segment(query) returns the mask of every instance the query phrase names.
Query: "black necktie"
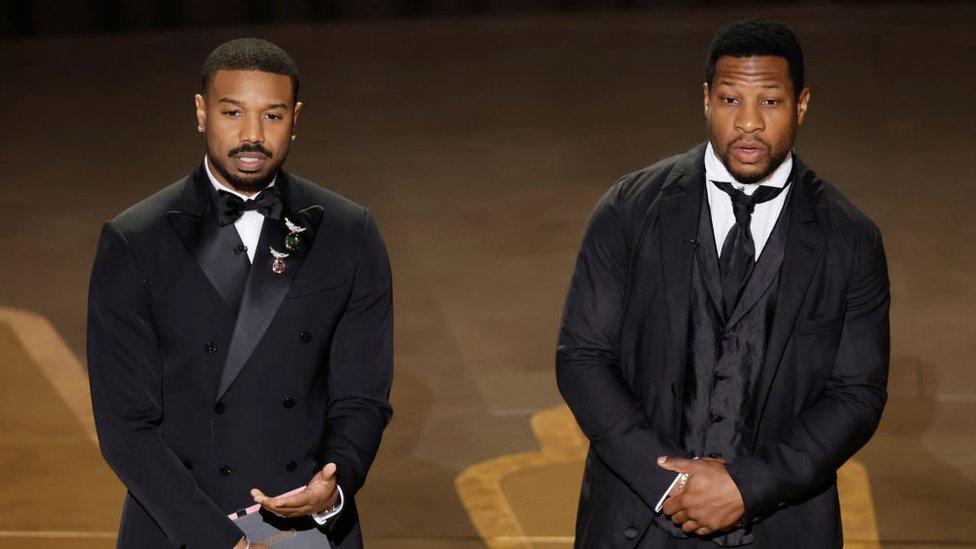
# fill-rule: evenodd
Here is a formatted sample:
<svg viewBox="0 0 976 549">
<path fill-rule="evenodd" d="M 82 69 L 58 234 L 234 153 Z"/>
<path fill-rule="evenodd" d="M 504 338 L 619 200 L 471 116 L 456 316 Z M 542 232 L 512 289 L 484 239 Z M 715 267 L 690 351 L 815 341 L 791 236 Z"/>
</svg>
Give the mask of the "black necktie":
<svg viewBox="0 0 976 549">
<path fill-rule="evenodd" d="M 217 195 L 218 223 L 223 226 L 236 222 L 245 211 L 254 210 L 268 218 L 281 219 L 283 206 L 278 186 L 272 186 L 263 190 L 251 199 L 246 201 L 234 194 L 224 190 L 218 190 Z"/>
<path fill-rule="evenodd" d="M 732 186 L 730 182 L 711 181 L 720 189 L 730 195 L 736 222 L 726 236 L 719 260 L 722 281 L 723 299 L 726 318 L 730 317 L 756 262 L 754 241 L 750 229 L 751 216 L 755 205 L 771 200 L 780 194 L 788 184 L 782 187 L 760 186 L 752 195 L 748 195 Z"/>
</svg>

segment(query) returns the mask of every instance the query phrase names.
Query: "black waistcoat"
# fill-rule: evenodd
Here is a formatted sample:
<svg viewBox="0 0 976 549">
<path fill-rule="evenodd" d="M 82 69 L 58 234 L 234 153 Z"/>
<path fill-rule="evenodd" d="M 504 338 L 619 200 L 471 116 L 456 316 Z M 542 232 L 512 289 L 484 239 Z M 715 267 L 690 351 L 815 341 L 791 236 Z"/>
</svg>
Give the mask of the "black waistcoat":
<svg viewBox="0 0 976 549">
<path fill-rule="evenodd" d="M 703 193 L 703 201 L 698 231 L 698 244 L 691 274 L 692 280 L 682 430 L 682 441 L 687 451 L 695 456 L 722 458 L 731 463 L 739 455 L 750 451 L 756 423 L 756 400 L 764 355 L 775 308 L 780 269 L 785 251 L 786 224 L 789 195 L 738 302 L 729 319 L 723 314 L 721 277 L 707 193 Z M 751 527 L 711 538 L 717 544 L 725 547 L 752 543 Z M 688 537 L 665 517 L 659 516 L 655 522 L 676 537 Z"/>
</svg>

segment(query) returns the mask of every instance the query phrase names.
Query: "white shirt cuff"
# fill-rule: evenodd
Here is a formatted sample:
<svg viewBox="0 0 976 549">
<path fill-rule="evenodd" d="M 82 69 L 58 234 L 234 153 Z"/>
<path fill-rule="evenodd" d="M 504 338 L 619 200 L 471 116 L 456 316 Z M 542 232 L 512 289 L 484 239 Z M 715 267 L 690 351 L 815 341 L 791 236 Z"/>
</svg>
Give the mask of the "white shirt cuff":
<svg viewBox="0 0 976 549">
<path fill-rule="evenodd" d="M 328 520 L 341 512 L 344 504 L 344 498 L 341 486 L 337 486 L 339 496 L 337 505 L 333 508 L 321 513 L 311 513 L 311 516 L 317 524 L 322 525 L 326 524 Z"/>
<path fill-rule="evenodd" d="M 678 473 L 674 479 L 662 495 L 656 505 L 654 509 L 655 513 L 661 512 L 663 505 L 665 501 L 668 496 L 678 483 L 680 478 L 683 473 Z"/>
</svg>

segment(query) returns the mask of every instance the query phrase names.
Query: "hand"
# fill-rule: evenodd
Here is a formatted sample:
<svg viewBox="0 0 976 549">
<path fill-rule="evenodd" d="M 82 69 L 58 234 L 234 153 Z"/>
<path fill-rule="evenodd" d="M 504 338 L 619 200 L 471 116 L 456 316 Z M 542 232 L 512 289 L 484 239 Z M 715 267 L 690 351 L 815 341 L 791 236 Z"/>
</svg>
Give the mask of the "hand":
<svg viewBox="0 0 976 549">
<path fill-rule="evenodd" d="M 258 489 L 252 489 L 251 494 L 255 502 L 271 512 L 284 517 L 296 517 L 321 512 L 335 505 L 338 501 L 337 480 L 336 476 L 337 466 L 333 463 L 329 463 L 309 481 L 306 487 L 301 492 L 286 496 L 272 498 L 267 496 Z"/>
<path fill-rule="evenodd" d="M 744 512 L 744 504 L 741 494 L 726 469 L 724 460 L 707 458 L 697 460 L 675 457 L 663 456 L 658 458 L 658 465 L 667 470 L 691 474 L 684 489 L 679 493 L 672 492 L 664 503 L 663 510 L 666 515 L 685 532 L 705 535 L 719 531 L 727 531 L 736 527 Z"/>
</svg>

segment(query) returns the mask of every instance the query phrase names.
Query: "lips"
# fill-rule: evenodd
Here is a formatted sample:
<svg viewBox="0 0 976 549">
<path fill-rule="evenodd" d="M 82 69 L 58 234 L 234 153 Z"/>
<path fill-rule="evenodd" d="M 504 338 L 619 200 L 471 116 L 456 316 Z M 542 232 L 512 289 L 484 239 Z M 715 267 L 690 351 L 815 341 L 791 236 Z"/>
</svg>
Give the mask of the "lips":
<svg viewBox="0 0 976 549">
<path fill-rule="evenodd" d="M 232 158 L 235 166 L 239 171 L 246 172 L 254 172 L 261 171 L 265 166 L 269 159 L 267 156 L 257 153 L 248 152 L 235 155 Z"/>
<path fill-rule="evenodd" d="M 765 155 L 767 150 L 765 146 L 757 142 L 749 142 L 736 144 L 732 146 L 731 151 L 732 155 L 740 162 L 746 164 L 752 164 L 761 160 Z"/>
</svg>

